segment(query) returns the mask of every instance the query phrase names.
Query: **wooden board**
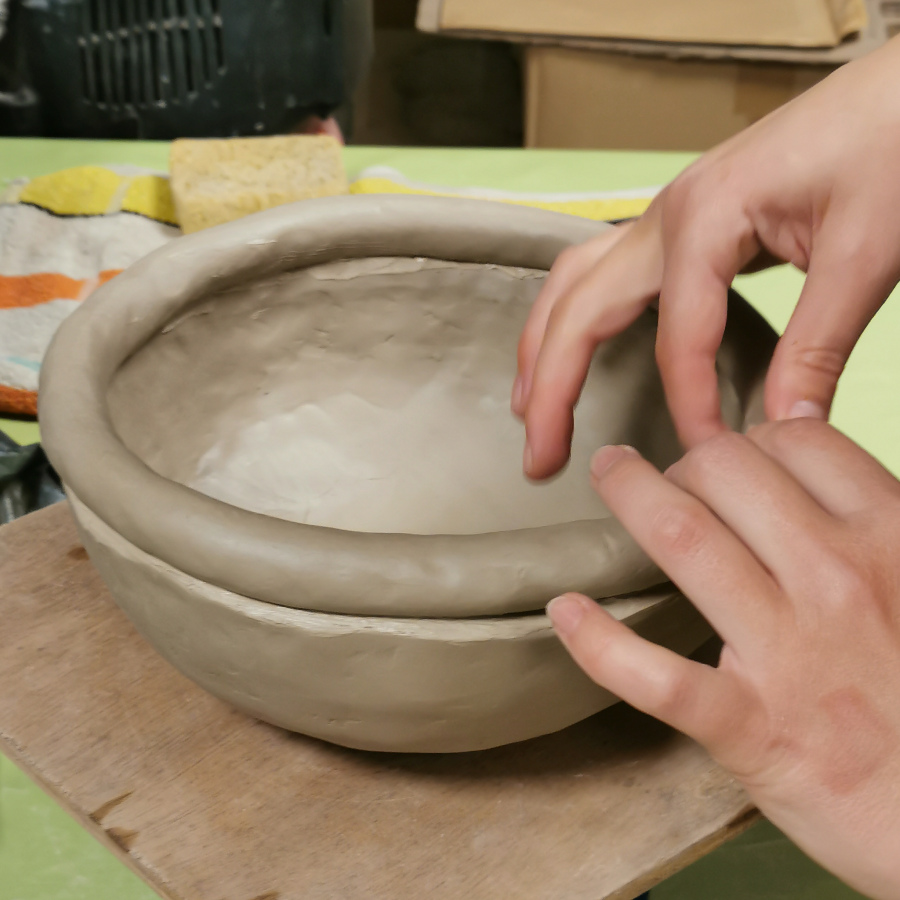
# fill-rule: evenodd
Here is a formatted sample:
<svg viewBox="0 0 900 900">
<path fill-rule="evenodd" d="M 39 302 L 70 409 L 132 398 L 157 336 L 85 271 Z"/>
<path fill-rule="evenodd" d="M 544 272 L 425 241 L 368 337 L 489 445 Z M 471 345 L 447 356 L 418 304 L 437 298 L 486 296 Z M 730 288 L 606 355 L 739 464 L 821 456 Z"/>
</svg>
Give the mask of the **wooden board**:
<svg viewBox="0 0 900 900">
<path fill-rule="evenodd" d="M 383 755 L 346 750 L 279 730 L 239 714 L 193 685 L 157 656 L 114 605 L 80 545 L 68 508 L 63 503 L 0 528 L 0 747 L 164 897 L 197 900 L 460 900 L 629 899 L 740 831 L 757 817 L 742 790 L 695 743 L 622 705 L 558 734 L 497 750 L 457 755 Z"/>
</svg>

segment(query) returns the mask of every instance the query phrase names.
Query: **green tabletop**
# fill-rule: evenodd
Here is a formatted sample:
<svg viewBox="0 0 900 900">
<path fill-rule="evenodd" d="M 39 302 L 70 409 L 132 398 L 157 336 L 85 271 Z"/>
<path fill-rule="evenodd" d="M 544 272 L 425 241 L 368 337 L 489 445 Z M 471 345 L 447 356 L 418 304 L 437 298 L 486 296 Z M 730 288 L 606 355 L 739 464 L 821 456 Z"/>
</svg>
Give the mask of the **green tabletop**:
<svg viewBox="0 0 900 900">
<path fill-rule="evenodd" d="M 37 789 L 9 761 L 0 757 L 0 900 L 149 900 L 156 896 Z M 669 181 L 694 158 L 690 154 L 645 152 L 473 150 L 347 147 L 344 154 L 350 177 L 369 165 L 391 165 L 413 179 L 451 186 L 475 186 L 538 192 L 609 190 L 649 186 Z M 770 826 L 765 823 L 653 890 L 652 900 L 758 900 L 782 897 L 798 900 L 842 900 L 857 896 L 811 863 Z M 840 385 L 832 421 L 900 475 L 900 417 L 895 415 L 894 386 L 900 383 L 900 355 L 895 351 L 900 335 L 900 303 L 889 302 L 860 341 Z M 127 163 L 165 170 L 168 152 L 167 144 L 0 139 L 0 180 L 17 176 L 34 176 L 77 165 Z M 740 291 L 780 330 L 785 326 L 802 284 L 802 275 L 786 266 L 737 280 Z M 39 439 L 36 423 L 0 419 L 0 427 L 22 444 Z"/>
</svg>

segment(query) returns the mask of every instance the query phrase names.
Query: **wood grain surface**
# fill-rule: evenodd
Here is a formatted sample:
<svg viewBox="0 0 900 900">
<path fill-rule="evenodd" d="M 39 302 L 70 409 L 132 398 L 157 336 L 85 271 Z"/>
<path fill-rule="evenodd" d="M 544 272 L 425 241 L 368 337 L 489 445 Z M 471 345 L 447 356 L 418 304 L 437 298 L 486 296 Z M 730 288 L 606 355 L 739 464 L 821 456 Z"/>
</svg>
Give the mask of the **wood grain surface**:
<svg viewBox="0 0 900 900">
<path fill-rule="evenodd" d="M 62 503 L 0 528 L 0 748 L 165 897 L 189 900 L 377 900 L 484 898 L 488 900 L 627 900 L 741 831 L 758 816 L 739 786 L 693 742 L 622 704 L 555 735 L 490 751 L 453 755 L 373 754 L 343 749 L 279 730 L 235 712 L 185 679 L 147 646 L 116 607 L 81 547 L 68 507 Z"/>
</svg>

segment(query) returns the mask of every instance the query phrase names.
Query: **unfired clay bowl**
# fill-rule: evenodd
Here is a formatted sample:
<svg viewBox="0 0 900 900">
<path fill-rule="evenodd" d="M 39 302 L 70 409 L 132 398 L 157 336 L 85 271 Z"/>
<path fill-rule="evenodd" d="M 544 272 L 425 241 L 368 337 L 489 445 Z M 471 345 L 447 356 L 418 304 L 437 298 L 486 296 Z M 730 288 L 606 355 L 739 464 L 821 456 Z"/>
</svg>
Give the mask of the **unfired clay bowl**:
<svg viewBox="0 0 900 900">
<path fill-rule="evenodd" d="M 651 312 L 597 353 L 577 414 L 572 463 L 550 484 L 532 485 L 521 474 L 522 429 L 507 408 L 518 335 L 548 267 L 562 248 L 595 235 L 601 226 L 575 218 L 494 203 L 400 196 L 305 201 L 177 240 L 138 263 L 93 295 L 61 328 L 43 365 L 40 396 L 43 441 L 66 485 L 87 550 L 123 611 L 169 661 L 213 694 L 271 723 L 356 748 L 434 752 L 477 749 L 536 736 L 568 725 L 615 701 L 578 671 L 553 635 L 542 606 L 563 590 L 585 591 L 650 639 L 688 653 L 709 636 L 708 626 L 640 551 L 587 486 L 587 459 L 601 443 L 632 443 L 661 467 L 680 455 L 653 361 L 655 318 Z M 742 300 L 733 296 L 719 363 L 724 415 L 735 428 L 761 417 L 761 381 L 775 341 L 771 330 Z"/>
</svg>

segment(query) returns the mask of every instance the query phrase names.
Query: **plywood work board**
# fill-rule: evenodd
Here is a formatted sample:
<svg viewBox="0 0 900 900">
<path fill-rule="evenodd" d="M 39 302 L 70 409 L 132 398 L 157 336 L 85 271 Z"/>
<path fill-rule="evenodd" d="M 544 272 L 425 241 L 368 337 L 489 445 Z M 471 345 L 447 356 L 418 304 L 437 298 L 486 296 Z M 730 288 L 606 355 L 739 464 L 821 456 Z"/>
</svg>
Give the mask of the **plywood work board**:
<svg viewBox="0 0 900 900">
<path fill-rule="evenodd" d="M 279 730 L 235 712 L 182 677 L 146 644 L 116 607 L 80 545 L 69 509 L 62 503 L 0 528 L 0 748 L 164 897 L 191 900 L 459 900 L 629 899 L 747 827 L 757 816 L 743 791 L 695 743 L 622 705 L 558 734 L 497 750 L 457 755 L 382 755 L 346 750 Z"/>
</svg>

